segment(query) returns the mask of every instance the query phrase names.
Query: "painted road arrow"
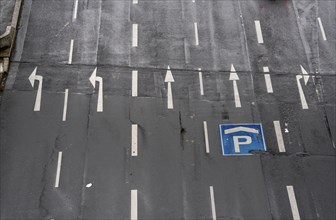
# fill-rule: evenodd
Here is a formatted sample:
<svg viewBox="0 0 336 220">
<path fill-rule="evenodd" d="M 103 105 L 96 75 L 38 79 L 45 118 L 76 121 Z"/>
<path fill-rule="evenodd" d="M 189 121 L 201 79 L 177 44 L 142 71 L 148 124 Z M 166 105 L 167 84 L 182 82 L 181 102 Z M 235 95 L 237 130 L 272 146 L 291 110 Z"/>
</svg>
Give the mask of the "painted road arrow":
<svg viewBox="0 0 336 220">
<path fill-rule="evenodd" d="M 296 75 L 296 77 L 299 93 L 301 101 L 302 107 L 302 109 L 308 109 L 308 105 L 303 91 L 302 86 L 300 82 L 300 78 L 301 80 L 303 77 L 305 85 L 307 85 L 309 78 L 309 76 L 307 72 L 303 67 L 304 66 L 300 65 L 301 69 L 302 75 Z"/>
<path fill-rule="evenodd" d="M 95 88 L 95 85 L 96 81 L 99 82 L 98 97 L 97 108 L 97 112 L 103 112 L 103 81 L 102 77 L 96 76 L 97 70 L 97 68 L 95 68 L 92 74 L 89 79 L 94 88 Z"/>
<path fill-rule="evenodd" d="M 231 71 L 229 80 L 232 81 L 233 81 L 233 88 L 234 92 L 235 104 L 236 108 L 241 108 L 241 105 L 239 93 L 237 85 L 237 82 L 235 81 L 239 80 L 239 78 L 233 65 L 232 63 L 231 67 Z"/>
<path fill-rule="evenodd" d="M 168 109 L 173 109 L 173 103 L 172 92 L 171 83 L 174 82 L 174 79 L 171 71 L 169 65 L 168 67 L 165 78 L 165 82 L 169 83 L 168 84 L 167 99 L 167 105 Z"/>
<path fill-rule="evenodd" d="M 33 88 L 34 88 L 35 79 L 36 80 L 40 81 L 39 82 L 36 98 L 35 102 L 34 111 L 40 111 L 41 101 L 42 89 L 42 85 L 43 77 L 39 75 L 36 75 L 37 69 L 37 67 L 35 67 L 35 68 L 29 77 L 30 78 L 28 78 Z"/>
</svg>

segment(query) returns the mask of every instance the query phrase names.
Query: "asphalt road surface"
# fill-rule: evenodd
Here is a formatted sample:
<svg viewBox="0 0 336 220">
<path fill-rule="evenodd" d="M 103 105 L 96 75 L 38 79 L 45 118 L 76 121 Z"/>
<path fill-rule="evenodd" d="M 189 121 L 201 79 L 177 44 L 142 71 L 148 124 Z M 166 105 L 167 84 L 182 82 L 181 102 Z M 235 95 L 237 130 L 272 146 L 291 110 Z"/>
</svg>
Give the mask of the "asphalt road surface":
<svg viewBox="0 0 336 220">
<path fill-rule="evenodd" d="M 335 219 L 336 195 L 335 153 L 336 131 L 336 1 L 329 0 L 126 0 L 24 0 L 15 50 L 11 60 L 11 67 L 1 104 L 1 162 L 0 219 L 199 219 L 280 219 L 316 219 L 327 220 Z M 219 124 L 235 124 L 240 123 L 262 123 L 267 152 L 254 151 L 251 155 L 223 156 Z"/>
</svg>

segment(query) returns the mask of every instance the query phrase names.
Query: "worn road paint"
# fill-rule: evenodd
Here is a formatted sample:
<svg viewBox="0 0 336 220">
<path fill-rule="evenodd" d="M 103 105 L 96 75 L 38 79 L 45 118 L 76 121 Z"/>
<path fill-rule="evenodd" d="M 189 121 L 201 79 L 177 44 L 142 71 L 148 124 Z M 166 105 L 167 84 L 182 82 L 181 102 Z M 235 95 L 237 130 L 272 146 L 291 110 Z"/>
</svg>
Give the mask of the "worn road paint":
<svg viewBox="0 0 336 220">
<path fill-rule="evenodd" d="M 132 47 L 138 47 L 138 24 L 133 24 L 132 27 Z"/>
<path fill-rule="evenodd" d="M 132 0 L 133 5 L 134 4 L 138 4 L 138 0 Z"/>
<path fill-rule="evenodd" d="M 275 132 L 277 140 L 279 151 L 280 152 L 286 152 L 282 133 L 280 123 L 279 121 L 273 121 L 274 125 Z"/>
<path fill-rule="evenodd" d="M 308 109 L 308 105 L 303 91 L 302 86 L 300 82 L 300 79 L 304 78 L 303 77 L 302 75 L 298 75 L 296 76 L 297 84 L 298 88 L 301 102 L 302 106 L 302 109 Z"/>
<path fill-rule="evenodd" d="M 138 96 L 138 72 L 137 70 L 133 70 L 132 73 L 132 96 L 134 97 Z"/>
<path fill-rule="evenodd" d="M 210 197 L 211 203 L 212 219 L 215 220 L 216 220 L 216 211 L 215 202 L 214 191 L 213 186 L 210 186 Z"/>
<path fill-rule="evenodd" d="M 66 121 L 67 110 L 68 98 L 68 89 L 65 89 L 64 101 L 63 114 L 62 121 Z"/>
<path fill-rule="evenodd" d="M 59 152 L 58 155 L 57 169 L 56 172 L 55 187 L 58 188 L 59 186 L 60 174 L 61 170 L 62 156 L 62 152 Z"/>
<path fill-rule="evenodd" d="M 203 79 L 202 75 L 201 68 L 199 68 L 198 71 L 199 71 L 199 75 L 200 89 L 200 94 L 203 95 L 204 95 Z"/>
<path fill-rule="evenodd" d="M 293 217 L 294 220 L 300 220 L 300 216 L 298 208 L 296 199 L 293 186 L 289 185 L 290 186 L 286 186 L 289 199 L 290 204 Z"/>
<path fill-rule="evenodd" d="M 324 29 L 322 22 L 320 17 L 316 18 L 318 19 L 319 26 L 321 31 L 322 37 L 324 41 L 327 41 L 326 35 Z"/>
<path fill-rule="evenodd" d="M 134 156 L 138 156 L 138 125 L 136 124 L 132 124 L 131 139 L 131 151 L 132 151 L 131 155 Z"/>
<path fill-rule="evenodd" d="M 208 154 L 210 153 L 209 144 L 208 132 L 207 123 L 206 121 L 203 121 L 204 130 L 205 144 L 205 149 L 207 154 Z"/>
<path fill-rule="evenodd" d="M 273 89 L 272 85 L 271 78 L 270 74 L 268 74 L 269 72 L 269 68 L 266 66 L 264 66 L 263 69 L 264 73 L 268 73 L 266 74 L 264 74 L 265 81 L 266 87 L 268 93 L 273 93 Z"/>
<path fill-rule="evenodd" d="M 261 44 L 264 43 L 262 33 L 260 22 L 259 20 L 255 20 L 255 27 L 257 36 L 258 42 L 259 43 Z"/>
<path fill-rule="evenodd" d="M 137 220 L 138 218 L 138 194 L 137 190 L 131 190 L 131 218 L 129 219 L 133 220 Z"/>
</svg>

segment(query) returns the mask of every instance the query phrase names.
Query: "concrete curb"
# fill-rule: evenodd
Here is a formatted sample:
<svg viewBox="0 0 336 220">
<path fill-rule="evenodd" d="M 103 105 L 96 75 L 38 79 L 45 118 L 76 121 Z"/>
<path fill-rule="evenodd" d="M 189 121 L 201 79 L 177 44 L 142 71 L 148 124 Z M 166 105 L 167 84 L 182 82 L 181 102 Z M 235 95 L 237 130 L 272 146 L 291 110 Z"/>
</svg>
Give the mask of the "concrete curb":
<svg viewBox="0 0 336 220">
<path fill-rule="evenodd" d="M 15 3 L 12 17 L 11 26 L 7 26 L 6 29 L 5 33 L 3 33 L 0 37 L 0 91 L 2 91 L 4 87 L 4 82 L 6 78 L 9 68 L 9 61 L 12 50 L 13 49 L 16 37 L 17 29 L 18 22 L 22 3 L 23 0 L 15 0 Z"/>
</svg>

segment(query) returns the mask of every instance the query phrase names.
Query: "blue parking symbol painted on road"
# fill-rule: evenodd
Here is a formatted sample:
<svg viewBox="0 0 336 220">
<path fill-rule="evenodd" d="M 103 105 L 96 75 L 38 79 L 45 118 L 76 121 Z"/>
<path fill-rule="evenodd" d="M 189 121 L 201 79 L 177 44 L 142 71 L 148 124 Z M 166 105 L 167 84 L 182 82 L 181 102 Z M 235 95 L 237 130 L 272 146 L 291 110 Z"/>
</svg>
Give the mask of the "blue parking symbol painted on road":
<svg viewBox="0 0 336 220">
<path fill-rule="evenodd" d="M 251 155 L 250 151 L 266 151 L 266 147 L 263 132 L 262 126 L 259 122 L 258 124 L 221 124 L 219 125 L 221 141 L 222 149 L 222 155 Z"/>
</svg>

